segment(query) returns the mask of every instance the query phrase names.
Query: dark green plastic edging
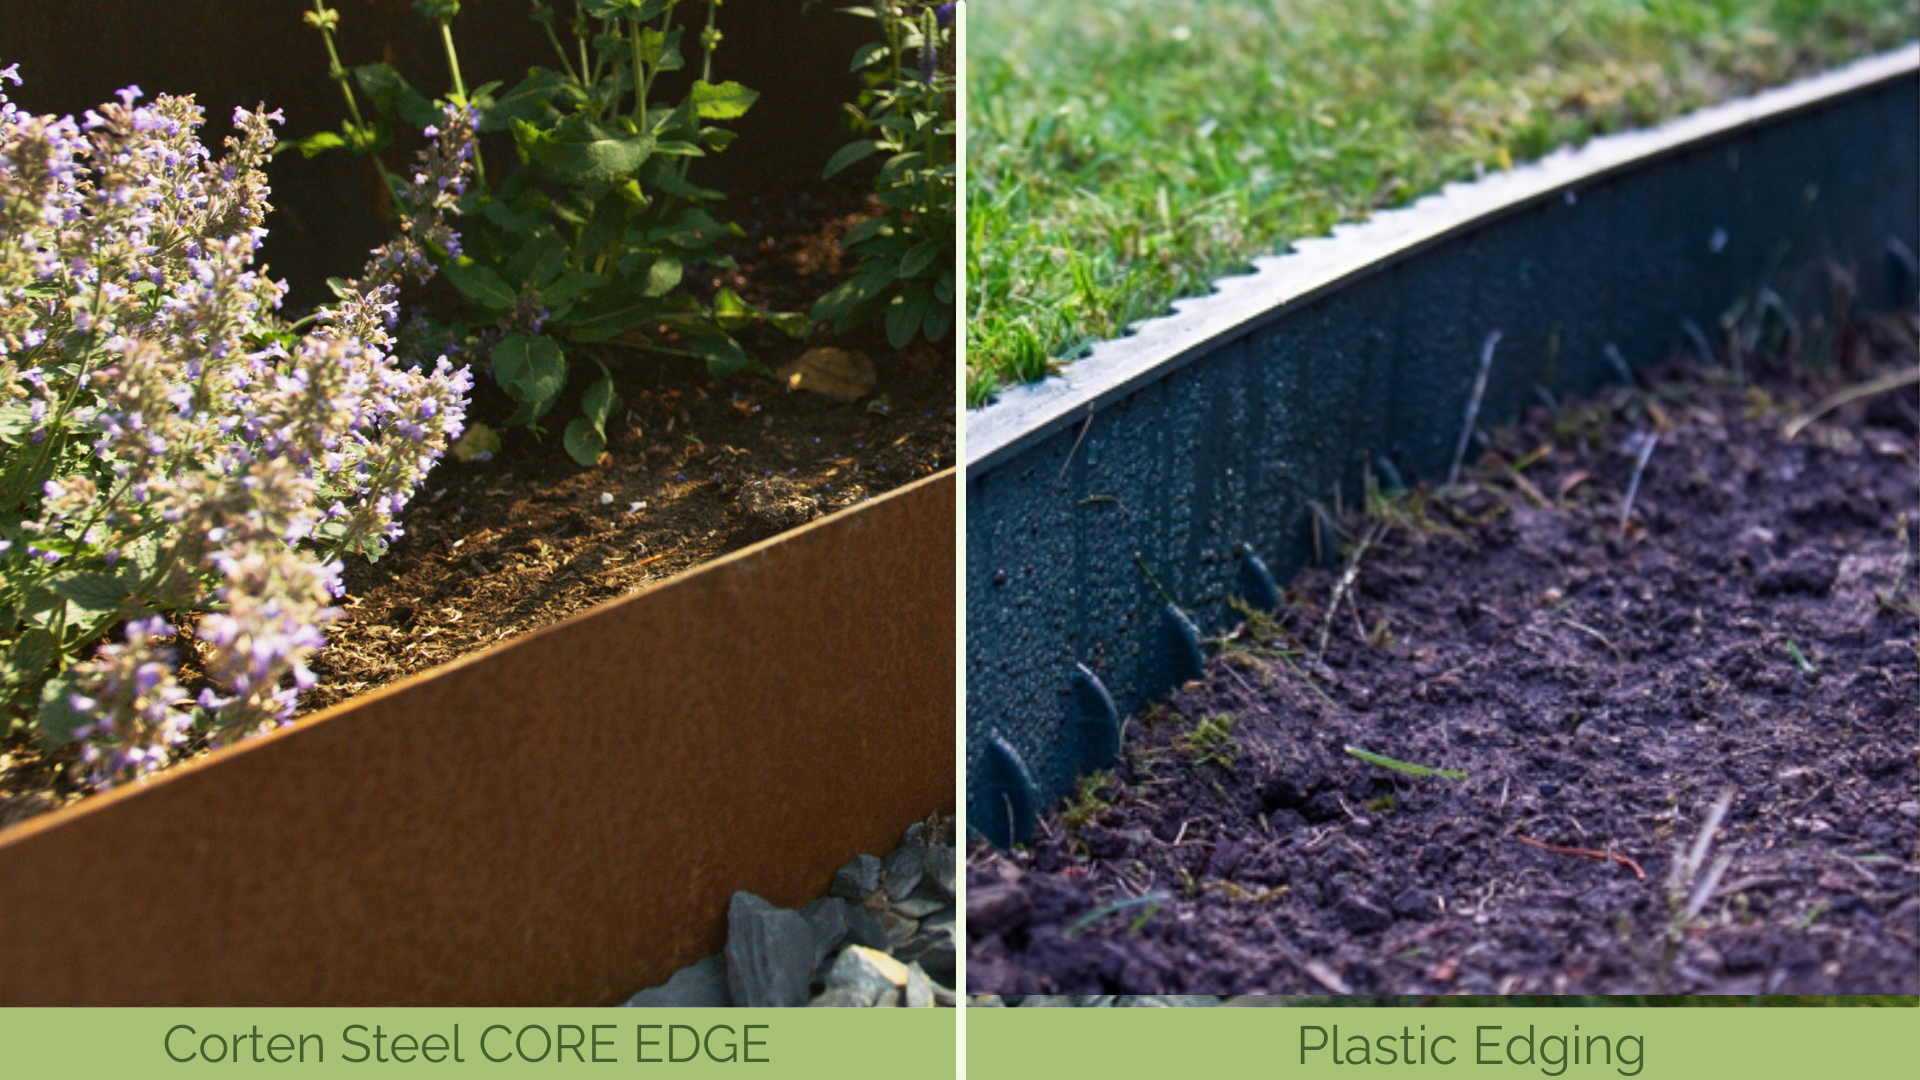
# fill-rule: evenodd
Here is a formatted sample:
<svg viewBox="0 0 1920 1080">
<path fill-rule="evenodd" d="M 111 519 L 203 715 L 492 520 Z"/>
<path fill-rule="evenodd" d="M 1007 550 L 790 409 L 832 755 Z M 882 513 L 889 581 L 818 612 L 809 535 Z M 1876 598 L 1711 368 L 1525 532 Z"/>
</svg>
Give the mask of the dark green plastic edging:
<svg viewBox="0 0 1920 1080">
<path fill-rule="evenodd" d="M 1705 110 L 1653 130 L 1608 137 L 1310 240 L 1109 343 L 1046 382 L 1010 390 L 967 418 L 966 664 L 968 823 L 1000 846 L 1029 836 L 1038 809 L 1071 790 L 1076 775 L 1107 766 L 1119 745 L 1119 720 L 1199 672 L 1202 628 L 1229 625 L 1231 596 L 1271 609 L 1281 583 L 1313 558 L 1316 503 L 1358 499 L 1367 468 L 1413 482 L 1443 480 L 1459 446 L 1488 338 L 1500 333 L 1473 428 L 1508 422 L 1527 401 L 1583 394 L 1692 345 L 1738 306 L 1761 299 L 1804 314 L 1830 307 L 1835 267 L 1851 277 L 1855 304 L 1869 309 L 1914 303 L 1920 232 L 1920 44 L 1767 93 Z"/>
</svg>

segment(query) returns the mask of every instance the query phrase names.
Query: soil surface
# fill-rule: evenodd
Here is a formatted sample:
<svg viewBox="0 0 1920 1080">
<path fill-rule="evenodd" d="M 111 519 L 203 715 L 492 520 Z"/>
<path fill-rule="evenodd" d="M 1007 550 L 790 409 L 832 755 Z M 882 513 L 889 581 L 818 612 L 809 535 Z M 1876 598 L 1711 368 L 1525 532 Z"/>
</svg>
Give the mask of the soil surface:
<svg viewBox="0 0 1920 1080">
<path fill-rule="evenodd" d="M 1840 407 L 1788 439 L 1783 427 L 1824 396 L 1886 372 L 1912 372 L 1920 322 L 1906 316 L 1854 329 L 1841 364 L 1822 356 L 1815 376 L 1747 362 L 1743 374 L 1690 367 L 1553 415 L 1541 408 L 1501 434 L 1462 486 L 1374 498 L 1365 519 L 1347 522 L 1341 562 L 1300 575 L 1276 616 L 1248 616 L 1197 681 L 1129 722 L 1119 766 L 1046 821 L 1030 847 L 1006 856 L 976 844 L 968 860 L 968 988 L 971 993 L 1594 994 L 1885 994 L 1920 990 L 1920 675 L 1914 529 L 1920 518 L 1920 399 L 1912 384 Z M 1465 775 L 1416 775 L 1357 759 L 1348 748 Z M 1732 800 L 1715 828 L 1707 823 L 1722 796 Z"/>
<path fill-rule="evenodd" d="M 300 698 L 302 715 L 526 632 L 955 464 L 955 361 L 950 338 L 938 348 L 920 341 L 896 353 L 876 327 L 835 338 L 820 328 L 804 343 L 757 325 L 736 336 L 767 371 L 714 380 L 699 361 L 627 350 L 606 354 L 626 407 L 608 423 L 609 450 L 595 469 L 580 468 L 562 449 L 558 431 L 578 408 L 571 396 L 555 406 L 551 433 L 541 441 L 522 428 L 502 429 L 503 446 L 489 461 L 442 459 L 402 517 L 405 534 L 378 563 L 348 559 L 343 616 L 328 627 L 329 643 L 311 665 L 322 681 Z M 721 212 L 747 232 L 730 249 L 739 269 L 709 272 L 694 288 L 730 286 L 749 302 L 773 310 L 802 311 L 856 268 L 838 247 L 847 229 L 877 211 L 870 171 L 855 168 L 824 184 L 808 176 L 757 191 L 737 191 Z M 72 748 L 46 753 L 24 734 L 0 744 L 0 827 L 87 795 L 69 776 Z M 790 388 L 770 372 L 822 344 L 866 354 L 877 381 L 871 392 L 852 402 Z M 492 383 L 480 357 L 469 419 L 498 429 L 513 405 Z"/>
</svg>

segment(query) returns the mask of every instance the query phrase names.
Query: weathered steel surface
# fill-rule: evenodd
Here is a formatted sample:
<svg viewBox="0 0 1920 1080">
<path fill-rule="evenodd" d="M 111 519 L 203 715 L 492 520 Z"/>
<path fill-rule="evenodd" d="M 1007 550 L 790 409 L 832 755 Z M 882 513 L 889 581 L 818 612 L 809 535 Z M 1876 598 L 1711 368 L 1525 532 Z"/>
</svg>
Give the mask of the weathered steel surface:
<svg viewBox="0 0 1920 1080">
<path fill-rule="evenodd" d="M 606 1005 L 721 946 L 727 896 L 741 888 L 791 906 L 823 893 L 835 868 L 856 853 L 888 851 L 908 823 L 955 800 L 955 478 L 951 470 L 549 628 L 324 712 L 287 730 L 0 834 L 0 901 L 15 929 L 0 945 L 0 1005 Z"/>
<path fill-rule="evenodd" d="M 1009 840 L 1008 808 L 1062 795 L 1085 766 L 1083 667 L 1126 715 L 1165 691 L 1191 661 L 1169 603 L 1207 629 L 1230 621 L 1229 592 L 1260 580 L 1242 559 L 1248 550 L 1283 581 L 1311 557 L 1314 502 L 1357 498 L 1365 469 L 1384 459 L 1410 481 L 1445 477 L 1486 337 L 1501 332 L 1478 423 L 1500 424 L 1544 390 L 1558 399 L 1618 378 L 1621 366 L 1656 363 L 1688 340 L 1687 321 L 1713 334 L 1724 314 L 1770 287 L 1794 311 L 1832 311 L 1831 267 L 1852 277 L 1855 304 L 1873 308 L 1914 301 L 1913 254 L 1920 242 L 1920 46 L 1703 112 L 1651 131 L 1610 137 L 1309 241 L 1146 324 L 1043 383 L 1011 390 L 968 418 L 966 592 L 969 821 L 998 842 Z M 1030 782 L 1034 791 L 986 790 L 973 777 Z M 990 743 L 1019 762 L 983 768 Z"/>
</svg>

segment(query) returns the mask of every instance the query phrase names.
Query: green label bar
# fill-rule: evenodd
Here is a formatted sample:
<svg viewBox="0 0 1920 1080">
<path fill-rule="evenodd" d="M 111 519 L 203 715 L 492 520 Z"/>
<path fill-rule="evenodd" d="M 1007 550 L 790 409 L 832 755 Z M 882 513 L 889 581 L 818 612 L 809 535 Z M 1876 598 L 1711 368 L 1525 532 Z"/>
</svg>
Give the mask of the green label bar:
<svg viewBox="0 0 1920 1080">
<path fill-rule="evenodd" d="M 596 1009 L 337 1009 L 159 1008 L 155 1009 L 0 1009 L 0 1059 L 8 1076 L 89 1075 L 149 1076 L 238 1075 L 446 1075 L 452 1073 L 504 1076 L 527 1075 L 713 1074 L 844 1079 L 851 1062 L 887 1063 L 913 1077 L 954 1077 L 958 1023 L 954 1010 Z"/>
<path fill-rule="evenodd" d="M 1910 1075 L 1920 1037 L 1920 1010 L 1907 1008 L 1426 1008 L 970 1009 L 966 1018 L 968 1075 L 999 1080 L 1093 1076 L 1103 1079 L 1213 1077 L 1229 1080 L 1260 1078 L 1464 1077 L 1637 1078 L 1652 1080 L 1736 1077 L 1740 1080 L 1818 1076 L 1876 1077 Z"/>
</svg>

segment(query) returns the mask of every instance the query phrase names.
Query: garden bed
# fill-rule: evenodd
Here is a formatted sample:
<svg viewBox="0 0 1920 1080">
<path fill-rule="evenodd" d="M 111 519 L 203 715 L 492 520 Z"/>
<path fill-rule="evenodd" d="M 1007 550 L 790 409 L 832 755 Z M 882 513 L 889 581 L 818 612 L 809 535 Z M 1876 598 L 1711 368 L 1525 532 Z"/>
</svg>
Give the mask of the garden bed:
<svg viewBox="0 0 1920 1080">
<path fill-rule="evenodd" d="M 891 844 L 905 826 L 953 797 L 954 481 L 949 471 L 542 629 L 326 710 L 292 726 L 0 832 L 0 902 L 35 930 L 7 941 L 0 966 L 0 1002 L 24 1005 L 609 1005 L 721 946 L 728 896 L 743 888 L 785 907 L 818 895 L 847 858 Z"/>
<path fill-rule="evenodd" d="M 303 714 L 335 704 L 659 581 L 780 531 L 782 523 L 744 510 L 738 497 L 745 484 L 777 476 L 825 514 L 954 465 L 955 366 L 951 343 L 939 349 L 920 342 L 895 353 L 876 330 L 835 341 L 870 356 L 877 382 L 871 394 L 853 403 L 787 388 L 771 377 L 747 374 L 716 381 L 695 360 L 634 354 L 616 369 L 626 413 L 609 428 L 609 456 L 595 469 L 581 469 L 555 438 L 538 441 L 523 429 L 508 429 L 502 451 L 486 462 L 443 459 L 403 518 L 405 535 L 376 564 L 350 558 L 343 618 L 328 627 L 328 645 L 312 665 L 321 682 L 301 696 Z M 741 267 L 715 279 L 768 309 L 802 310 L 853 268 L 838 244 L 847 229 L 873 212 L 871 175 L 856 169 L 822 185 L 802 178 L 741 193 L 737 215 L 748 235 L 731 252 Z M 0 826 L 84 797 L 68 773 L 74 748 L 47 754 L 23 731 L 0 749 Z M 748 342 L 770 372 L 810 346 L 763 329 Z M 474 416 L 495 421 L 513 406 L 484 379 Z"/>
<path fill-rule="evenodd" d="M 8 906 L 37 927 L 5 947 L 0 999 L 11 1004 L 613 1004 L 721 944 L 729 894 L 742 888 L 790 906 L 819 894 L 849 856 L 889 845 L 908 822 L 949 806 L 953 787 L 953 366 L 950 350 L 886 350 L 884 339 L 855 336 L 835 343 L 870 352 L 879 384 L 858 403 L 837 402 L 749 374 L 718 382 L 690 361 L 643 360 L 620 368 L 627 406 L 600 467 L 581 470 L 558 445 L 511 428 L 493 461 L 442 462 L 402 521 L 408 532 L 381 561 L 349 568 L 345 618 L 333 625 L 299 724 L 83 801 L 65 768 L 72 752 L 43 756 L 26 737 L 7 744 L 0 859 Z M 811 196 L 783 187 L 742 193 L 734 288 L 761 305 L 798 309 L 844 273 L 837 239 L 866 212 L 871 177 L 850 176 Z M 742 486 L 772 474 L 787 479 L 806 512 L 771 521 L 737 499 Z M 772 335 L 745 341 L 771 369 L 806 347 Z"/>
<path fill-rule="evenodd" d="M 1036 811 L 1074 791 L 1077 777 L 1110 766 L 1122 718 L 1198 675 L 1208 641 L 1236 620 L 1235 599 L 1273 608 L 1283 585 L 1330 544 L 1324 525 L 1333 507 L 1360 504 L 1364 474 L 1438 483 L 1481 428 L 1509 422 L 1531 403 L 1573 401 L 1687 349 L 1752 342 L 1786 324 L 1814 338 L 1839 332 L 1841 319 L 1913 304 L 1920 49 L 1912 46 L 1798 83 L 1701 111 L 1648 131 L 1611 136 L 1442 193 L 1266 260 L 1164 318 L 1146 321 L 1044 382 L 1008 389 L 998 402 L 967 414 L 968 826 L 1000 846 L 1031 836 Z"/>
<path fill-rule="evenodd" d="M 969 868 L 969 991 L 976 993 L 1886 994 L 1920 988 L 1919 773 L 1915 555 L 1920 398 L 1911 385 L 1849 404 L 1787 438 L 1781 429 L 1823 395 L 1879 374 L 1913 372 L 1918 323 L 1909 316 L 1838 328 L 1813 355 L 1819 374 L 1795 376 L 1746 356 L 1744 369 L 1687 370 L 1586 406 L 1532 410 L 1455 489 L 1379 496 L 1348 526 L 1343 560 L 1297 577 L 1277 617 L 1254 616 L 1229 635 L 1203 677 L 1131 721 L 1116 770 L 1084 781 L 1079 796 L 1012 856 L 975 846 Z M 1414 775 L 1355 757 L 1348 748 L 1461 775 Z M 1732 802 L 1714 828 L 1712 807 L 1725 792 Z"/>
</svg>

